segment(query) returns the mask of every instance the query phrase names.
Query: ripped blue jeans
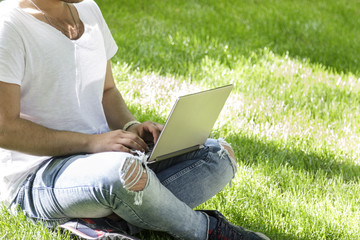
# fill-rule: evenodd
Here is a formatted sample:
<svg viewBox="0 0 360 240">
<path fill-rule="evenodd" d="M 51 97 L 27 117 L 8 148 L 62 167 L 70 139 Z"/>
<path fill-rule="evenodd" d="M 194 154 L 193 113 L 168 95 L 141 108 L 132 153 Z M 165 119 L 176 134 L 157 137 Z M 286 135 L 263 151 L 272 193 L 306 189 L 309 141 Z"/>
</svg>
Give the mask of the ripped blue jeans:
<svg viewBox="0 0 360 240">
<path fill-rule="evenodd" d="M 229 146 L 222 140 L 208 139 L 204 147 L 196 151 L 151 164 L 144 163 L 143 157 L 119 152 L 108 152 L 93 154 L 77 155 L 61 158 L 54 158 L 48 161 L 26 180 L 14 202 L 15 206 L 22 208 L 29 217 L 37 221 L 44 221 L 50 225 L 63 223 L 73 218 L 93 218 L 104 217 L 114 213 L 138 228 L 166 232 L 178 239 L 208 239 L 208 217 L 203 213 L 192 209 L 206 201 L 219 192 L 234 177 L 236 170 L 236 162 L 230 155 L 228 150 Z"/>
</svg>

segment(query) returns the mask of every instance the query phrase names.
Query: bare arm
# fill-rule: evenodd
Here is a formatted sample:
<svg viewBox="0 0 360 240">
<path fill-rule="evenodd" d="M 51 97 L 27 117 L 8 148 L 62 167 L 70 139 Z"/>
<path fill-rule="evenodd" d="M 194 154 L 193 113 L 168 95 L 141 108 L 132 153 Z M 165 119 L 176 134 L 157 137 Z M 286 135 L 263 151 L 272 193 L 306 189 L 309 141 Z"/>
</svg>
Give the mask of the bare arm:
<svg viewBox="0 0 360 240">
<path fill-rule="evenodd" d="M 20 86 L 17 85 L 0 82 L 0 147 L 36 155 L 47 155 L 54 156 L 87 151 L 88 143 L 89 140 L 86 135 L 77 133 L 67 132 L 62 132 L 49 129 L 24 119 L 20 118 Z"/>
<path fill-rule="evenodd" d="M 21 118 L 20 115 L 20 86 L 6 83 L 0 81 L 0 147 L 34 155 L 52 156 L 56 156 L 80 153 L 91 153 L 107 151 L 122 151 L 129 152 L 129 149 L 145 150 L 146 146 L 140 138 L 135 134 L 129 132 L 125 132 L 120 130 L 102 134 L 93 135 L 64 131 L 58 131 L 50 129 Z"/>
<path fill-rule="evenodd" d="M 112 129 L 122 129 L 125 124 L 130 121 L 135 120 L 134 116 L 132 115 L 122 97 L 115 84 L 111 68 L 111 62 L 108 60 L 106 78 L 105 82 L 103 98 L 103 106 L 109 127 Z M 138 125 L 134 125 L 127 130 L 136 134 L 146 141 L 151 141 L 156 142 L 161 131 L 163 126 L 154 122 L 148 121 Z"/>
<path fill-rule="evenodd" d="M 132 115 L 127 106 L 116 86 L 114 80 L 111 67 L 111 63 L 112 62 L 108 61 L 107 66 L 105 82 L 104 88 L 103 99 L 103 106 L 107 121 L 110 128 L 114 130 L 118 129 L 122 129 L 125 124 L 130 121 L 135 120 L 134 116 Z"/>
</svg>

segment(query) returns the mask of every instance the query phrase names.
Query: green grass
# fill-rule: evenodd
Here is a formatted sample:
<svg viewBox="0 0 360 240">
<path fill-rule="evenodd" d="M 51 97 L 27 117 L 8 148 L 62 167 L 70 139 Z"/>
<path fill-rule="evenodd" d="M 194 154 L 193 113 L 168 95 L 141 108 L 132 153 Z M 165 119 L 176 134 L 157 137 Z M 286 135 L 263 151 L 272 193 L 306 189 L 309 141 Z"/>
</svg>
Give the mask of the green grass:
<svg viewBox="0 0 360 240">
<path fill-rule="evenodd" d="M 1 208 L 0 229 L 0 240 L 6 240 L 10 239 L 23 240 L 51 239 L 58 240 L 70 240 L 70 236 L 67 232 L 61 233 L 51 231 L 45 227 L 41 224 L 35 224 L 27 219 L 20 211 L 18 214 L 12 214 L 4 208 Z"/>
<path fill-rule="evenodd" d="M 238 159 L 239 169 L 232 187 L 226 187 L 221 193 L 198 208 L 219 209 L 236 224 L 265 233 L 273 239 L 349 239 L 360 239 L 360 188 L 359 184 L 360 168 L 360 80 L 359 66 L 360 34 L 359 28 L 360 2 L 356 0 L 322 0 L 318 1 L 300 0 L 251 0 L 239 1 L 231 0 L 159 1 L 123 1 L 97 0 L 119 46 L 119 50 L 113 61 L 113 69 L 119 88 L 138 119 L 164 122 L 177 95 L 233 82 L 235 88 L 212 133 L 213 137 L 223 137 L 232 144 Z M 0 221 L 0 239 L 52 239 L 55 235 L 35 235 L 43 228 L 29 224 L 21 217 L 14 217 L 2 211 Z M 165 235 L 152 233 L 143 235 L 144 239 L 166 239 Z"/>
</svg>

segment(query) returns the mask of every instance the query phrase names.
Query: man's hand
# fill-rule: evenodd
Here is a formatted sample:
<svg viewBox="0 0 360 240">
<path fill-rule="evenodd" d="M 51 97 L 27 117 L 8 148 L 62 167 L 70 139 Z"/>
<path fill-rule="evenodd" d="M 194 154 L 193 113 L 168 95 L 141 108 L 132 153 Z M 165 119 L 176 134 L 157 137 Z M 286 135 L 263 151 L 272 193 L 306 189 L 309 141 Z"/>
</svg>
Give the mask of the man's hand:
<svg viewBox="0 0 360 240">
<path fill-rule="evenodd" d="M 146 143 L 150 143 L 151 142 L 155 144 L 157 141 L 161 131 L 162 131 L 163 127 L 164 126 L 160 124 L 155 122 L 149 121 L 147 121 L 140 124 L 136 124 L 128 128 L 128 131 L 134 133 L 143 139 Z"/>
<path fill-rule="evenodd" d="M 144 140 L 136 134 L 128 131 L 119 130 L 115 130 L 102 134 L 92 135 L 91 139 L 89 143 L 89 152 L 92 153 L 103 152 L 108 151 L 129 152 L 129 153 L 133 150 L 137 150 L 143 152 L 148 151 L 148 147 Z"/>
</svg>

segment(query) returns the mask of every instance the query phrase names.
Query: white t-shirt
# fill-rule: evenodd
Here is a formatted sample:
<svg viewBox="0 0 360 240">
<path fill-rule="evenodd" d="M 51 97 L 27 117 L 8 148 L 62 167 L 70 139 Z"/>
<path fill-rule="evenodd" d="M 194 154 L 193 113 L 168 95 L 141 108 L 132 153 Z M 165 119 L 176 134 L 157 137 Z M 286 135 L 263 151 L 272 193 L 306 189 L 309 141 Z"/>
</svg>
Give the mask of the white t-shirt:
<svg viewBox="0 0 360 240">
<path fill-rule="evenodd" d="M 0 81 L 20 85 L 21 89 L 21 117 L 51 129 L 71 131 L 92 134 L 102 133 L 109 131 L 102 105 L 102 100 L 107 61 L 117 52 L 117 46 L 96 3 L 92 0 L 86 0 L 75 5 L 85 28 L 83 35 L 77 40 L 71 40 L 50 25 L 37 19 L 19 8 L 17 0 L 7 0 L 0 3 Z M 37 168 L 48 156 L 33 156 L 0 148 L 0 200 L 7 205 L 13 200 L 20 186 L 27 176 Z"/>
</svg>

